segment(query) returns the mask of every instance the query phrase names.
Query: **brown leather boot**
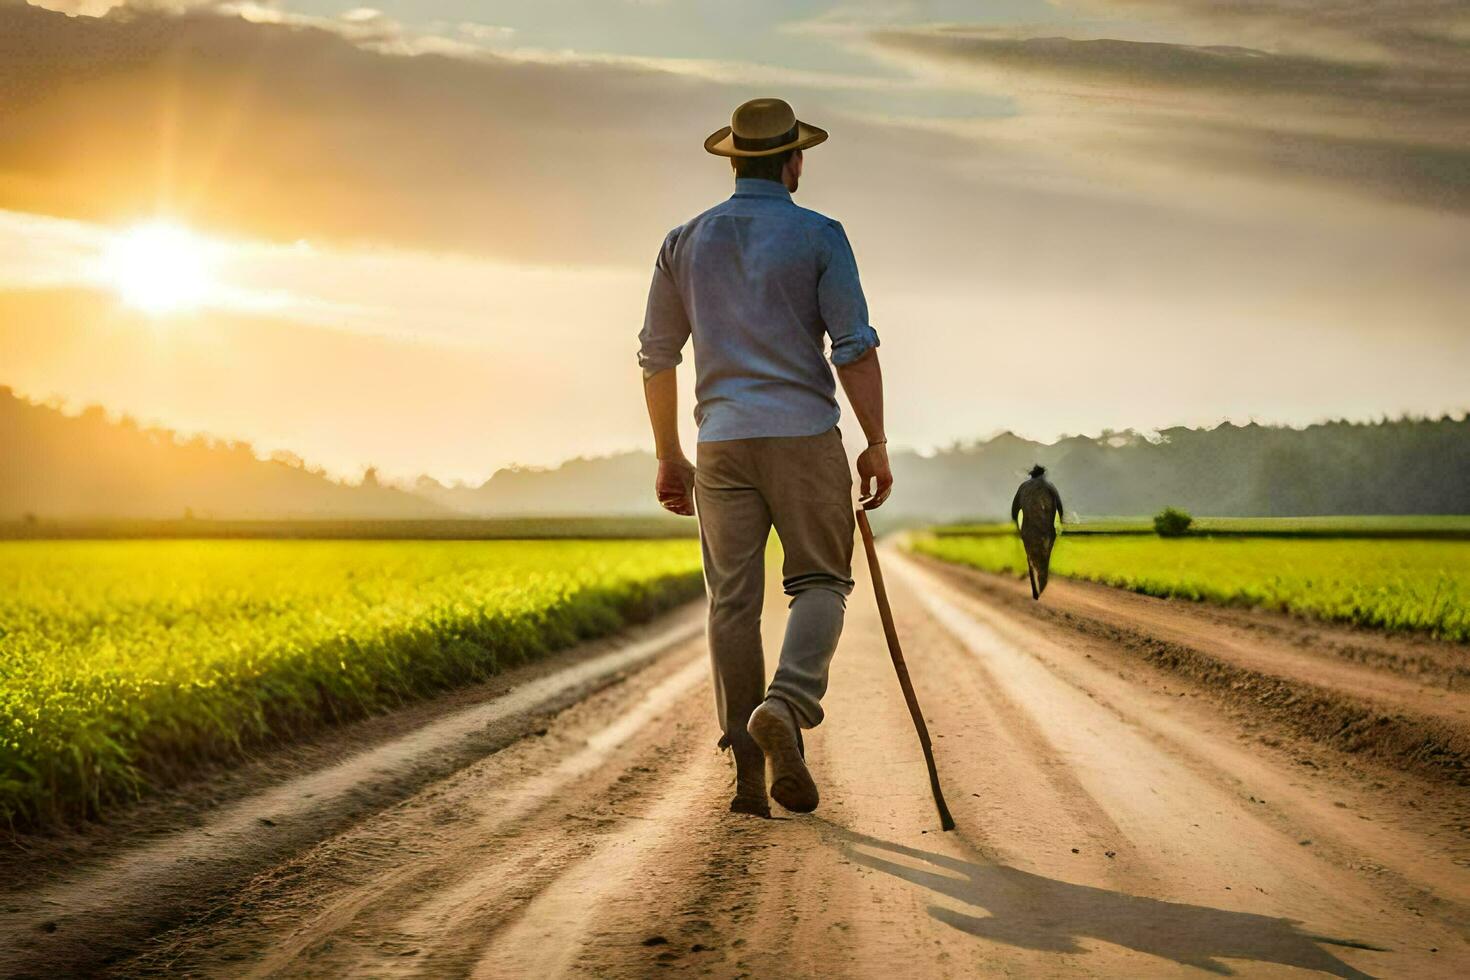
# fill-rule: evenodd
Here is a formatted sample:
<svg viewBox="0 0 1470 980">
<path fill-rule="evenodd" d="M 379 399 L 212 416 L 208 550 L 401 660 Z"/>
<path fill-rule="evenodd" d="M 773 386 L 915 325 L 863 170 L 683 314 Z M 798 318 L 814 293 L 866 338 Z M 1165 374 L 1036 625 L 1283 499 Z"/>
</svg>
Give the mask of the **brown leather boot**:
<svg viewBox="0 0 1470 980">
<path fill-rule="evenodd" d="M 731 812 L 770 818 L 770 809 L 766 786 L 765 758 L 761 750 L 746 732 L 732 733 L 727 743 L 731 749 L 736 768 L 736 791 L 729 808 Z"/>
<path fill-rule="evenodd" d="M 815 810 L 820 802 L 818 789 L 804 761 L 799 726 L 793 708 L 780 698 L 771 697 L 756 708 L 749 720 L 747 730 L 763 753 L 771 769 L 770 795 L 785 808 L 794 812 L 805 813 Z"/>
</svg>

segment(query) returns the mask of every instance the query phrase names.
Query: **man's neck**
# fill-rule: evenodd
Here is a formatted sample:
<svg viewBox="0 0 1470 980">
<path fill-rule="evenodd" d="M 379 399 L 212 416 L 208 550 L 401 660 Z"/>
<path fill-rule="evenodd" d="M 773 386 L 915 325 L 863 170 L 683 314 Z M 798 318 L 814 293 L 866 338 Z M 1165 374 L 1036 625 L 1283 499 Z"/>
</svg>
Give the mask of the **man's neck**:
<svg viewBox="0 0 1470 980">
<path fill-rule="evenodd" d="M 755 177 L 737 177 L 735 183 L 735 193 L 747 193 L 767 196 L 790 197 L 790 191 L 782 181 Z"/>
</svg>

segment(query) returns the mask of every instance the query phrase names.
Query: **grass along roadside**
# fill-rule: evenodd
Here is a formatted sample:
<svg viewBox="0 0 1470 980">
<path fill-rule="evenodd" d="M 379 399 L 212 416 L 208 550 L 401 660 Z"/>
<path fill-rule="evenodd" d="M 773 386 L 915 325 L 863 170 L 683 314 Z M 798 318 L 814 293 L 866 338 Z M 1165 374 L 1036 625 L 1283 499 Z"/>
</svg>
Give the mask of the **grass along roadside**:
<svg viewBox="0 0 1470 980">
<path fill-rule="evenodd" d="M 1150 535 L 1063 535 L 1058 539 L 1051 566 L 1053 574 L 1090 580 L 1146 594 L 1271 609 L 1319 619 L 1392 630 L 1420 632 L 1451 641 L 1470 642 L 1470 542 L 1451 540 L 1397 540 L 1248 537 L 1192 537 L 1163 539 Z M 959 536 L 912 535 L 907 546 L 915 552 L 996 573 L 1025 576 L 1025 559 L 1017 534 Z"/>
<path fill-rule="evenodd" d="M 111 541 L 107 542 L 0 542 L 0 820 L 24 826 L 89 815 L 252 744 L 293 735 L 476 680 L 536 656 L 650 617 L 701 592 L 698 549 L 692 541 L 533 541 L 453 542 Z"/>
</svg>

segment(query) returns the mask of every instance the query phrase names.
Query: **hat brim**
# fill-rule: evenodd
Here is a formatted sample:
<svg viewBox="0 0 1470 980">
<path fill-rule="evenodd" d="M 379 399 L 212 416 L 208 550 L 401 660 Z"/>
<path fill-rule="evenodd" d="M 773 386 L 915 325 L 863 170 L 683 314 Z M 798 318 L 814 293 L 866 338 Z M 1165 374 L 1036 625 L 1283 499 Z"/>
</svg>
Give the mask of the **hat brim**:
<svg viewBox="0 0 1470 980">
<path fill-rule="evenodd" d="M 757 157 L 768 156 L 795 150 L 805 149 L 819 144 L 828 138 L 827 131 L 798 120 L 796 136 L 791 142 L 774 147 L 755 151 L 738 149 L 734 144 L 734 137 L 730 127 L 726 126 L 712 134 L 704 141 L 704 148 L 711 154 L 727 157 Z"/>
</svg>

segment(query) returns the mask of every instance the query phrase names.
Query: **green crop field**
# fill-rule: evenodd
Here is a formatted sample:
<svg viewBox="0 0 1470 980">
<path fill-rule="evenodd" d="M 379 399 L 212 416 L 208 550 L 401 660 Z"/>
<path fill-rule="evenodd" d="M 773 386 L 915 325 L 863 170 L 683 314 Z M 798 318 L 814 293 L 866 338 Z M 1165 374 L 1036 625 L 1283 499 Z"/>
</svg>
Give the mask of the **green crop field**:
<svg viewBox="0 0 1470 980">
<path fill-rule="evenodd" d="M 1459 540 L 1402 540 L 1252 537 L 1248 536 L 1161 538 L 1151 535 L 1063 535 L 1058 540 L 1050 567 L 1054 574 L 1091 580 L 1147 594 L 1267 608 L 1323 619 L 1392 630 L 1419 631 L 1453 641 L 1470 641 L 1470 542 Z M 1024 576 L 1026 566 L 1018 535 L 1012 533 L 965 536 L 915 535 L 909 545 L 916 552 L 986 570 Z"/>
<path fill-rule="evenodd" d="M 356 717 L 424 694 L 481 679 L 507 666 L 646 617 L 701 592 L 698 547 L 693 541 L 601 541 L 378 542 L 368 541 L 190 541 L 0 542 L 0 823 L 26 824 L 88 814 L 211 759 L 227 758 L 249 744 L 303 732 L 325 722 Z"/>
</svg>

